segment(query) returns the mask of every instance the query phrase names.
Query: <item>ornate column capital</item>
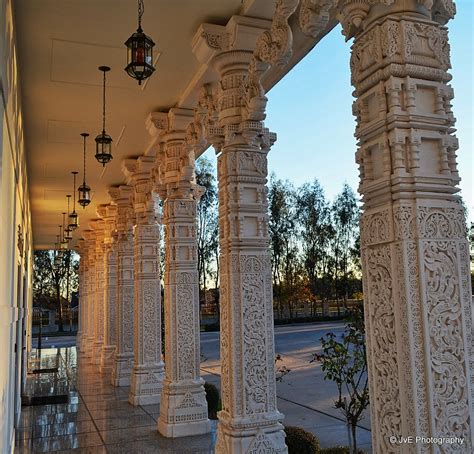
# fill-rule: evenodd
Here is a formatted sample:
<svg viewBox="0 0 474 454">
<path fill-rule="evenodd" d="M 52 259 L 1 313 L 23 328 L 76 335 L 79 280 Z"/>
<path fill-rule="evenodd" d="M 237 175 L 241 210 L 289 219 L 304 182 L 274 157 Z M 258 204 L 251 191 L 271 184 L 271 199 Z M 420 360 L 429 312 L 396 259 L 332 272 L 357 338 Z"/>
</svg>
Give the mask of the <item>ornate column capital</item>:
<svg viewBox="0 0 474 454">
<path fill-rule="evenodd" d="M 116 229 L 116 218 L 118 209 L 116 205 L 110 204 L 105 204 L 99 206 L 97 210 L 97 215 L 101 217 L 104 221 L 104 243 L 108 250 L 114 242 L 115 238 L 117 234 Z"/>
<path fill-rule="evenodd" d="M 152 174 L 155 164 L 155 157 L 147 156 L 141 156 L 136 159 L 128 159 L 123 162 L 123 169 L 124 173 L 127 178 L 127 182 L 133 189 L 132 202 L 136 218 L 137 224 L 151 224 L 156 222 L 155 199 L 152 194 L 153 188 L 153 181 Z"/>
<path fill-rule="evenodd" d="M 156 159 L 156 166 L 153 173 L 155 182 L 155 189 L 163 201 L 170 196 L 177 198 L 191 198 L 198 199 L 203 191 L 195 184 L 194 163 L 194 150 L 199 141 L 197 129 L 192 125 L 195 119 L 195 111 L 188 109 L 172 108 L 168 113 L 160 112 L 154 112 L 150 114 L 148 119 L 149 129 L 156 136 L 160 143 L 160 147 Z"/>
<path fill-rule="evenodd" d="M 109 188 L 109 194 L 113 201 L 117 207 L 116 224 L 119 237 L 129 234 L 133 225 L 135 222 L 135 218 L 132 203 L 132 196 L 133 194 L 132 187 L 128 185 L 122 185 Z"/>
<path fill-rule="evenodd" d="M 403 2 L 403 6 L 395 0 L 342 0 L 339 5 L 338 18 L 343 28 L 343 34 L 348 40 L 362 32 L 374 21 L 381 17 L 394 13 L 405 13 L 418 15 L 443 25 L 453 18 L 456 12 L 456 8 L 453 0 L 410 0 Z"/>
</svg>

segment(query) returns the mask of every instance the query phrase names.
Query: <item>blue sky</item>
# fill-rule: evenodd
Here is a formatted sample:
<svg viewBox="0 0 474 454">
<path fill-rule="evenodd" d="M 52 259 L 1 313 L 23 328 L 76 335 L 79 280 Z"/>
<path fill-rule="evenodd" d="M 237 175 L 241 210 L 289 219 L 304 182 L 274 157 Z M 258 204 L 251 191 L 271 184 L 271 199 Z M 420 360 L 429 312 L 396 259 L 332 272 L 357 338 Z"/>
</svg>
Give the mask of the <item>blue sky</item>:
<svg viewBox="0 0 474 454">
<path fill-rule="evenodd" d="M 353 135 L 355 124 L 352 114 L 352 90 L 349 67 L 350 43 L 345 43 L 339 26 L 327 36 L 285 77 L 268 93 L 268 99 L 266 125 L 279 136 L 269 155 L 269 172 L 275 172 L 279 178 L 288 179 L 296 185 L 318 178 L 325 190 L 328 198 L 332 199 L 340 191 L 345 180 L 356 190 L 358 183 L 358 172 L 354 157 L 356 147 Z M 449 24 L 453 78 L 452 83 L 455 93 L 453 108 L 460 147 L 458 153 L 458 163 L 462 180 L 461 184 L 462 194 L 470 212 L 470 216 L 474 221 L 473 160 L 472 156 L 473 138 L 473 34 L 472 30 L 473 14 L 473 0 L 457 0 L 457 15 Z"/>
</svg>

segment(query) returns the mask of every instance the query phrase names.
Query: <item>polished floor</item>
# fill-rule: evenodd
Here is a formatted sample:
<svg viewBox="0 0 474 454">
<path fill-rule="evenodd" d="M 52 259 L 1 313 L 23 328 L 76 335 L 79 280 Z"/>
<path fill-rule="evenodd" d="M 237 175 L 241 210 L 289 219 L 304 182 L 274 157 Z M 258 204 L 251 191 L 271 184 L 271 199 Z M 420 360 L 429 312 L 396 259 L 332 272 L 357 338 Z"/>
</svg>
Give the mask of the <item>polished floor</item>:
<svg viewBox="0 0 474 454">
<path fill-rule="evenodd" d="M 156 426 L 160 405 L 133 406 L 128 403 L 128 388 L 117 388 L 110 385 L 109 380 L 99 374 L 97 366 L 93 365 L 82 359 L 77 360 L 76 349 L 70 348 L 43 350 L 41 358 L 32 368 L 43 369 L 57 367 L 57 372 L 48 372 L 28 374 L 27 393 L 46 396 L 67 394 L 68 403 L 27 406 L 23 406 L 19 425 L 16 431 L 16 442 L 15 453 L 71 452 L 92 454 L 99 453 L 138 453 L 209 454 L 214 452 L 215 436 L 215 423 L 211 434 L 177 439 L 167 439 L 159 435 Z"/>
</svg>

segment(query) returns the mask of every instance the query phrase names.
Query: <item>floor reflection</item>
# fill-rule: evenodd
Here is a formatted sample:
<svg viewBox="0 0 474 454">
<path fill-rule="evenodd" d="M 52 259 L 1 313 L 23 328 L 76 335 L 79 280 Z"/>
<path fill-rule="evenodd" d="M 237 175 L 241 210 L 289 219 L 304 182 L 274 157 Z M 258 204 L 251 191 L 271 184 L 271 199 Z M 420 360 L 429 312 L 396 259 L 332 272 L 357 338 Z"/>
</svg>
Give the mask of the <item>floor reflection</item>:
<svg viewBox="0 0 474 454">
<path fill-rule="evenodd" d="M 78 356 L 75 347 L 43 350 L 40 356 L 38 351 L 34 351 L 29 369 L 50 369 L 57 368 L 57 372 L 29 373 L 26 388 L 26 394 L 52 396 L 63 393 L 67 395 L 67 403 L 29 406 L 23 406 L 19 424 L 16 430 L 16 442 L 15 453 L 69 452 L 80 453 L 170 453 L 178 453 L 209 454 L 214 452 L 215 436 L 215 425 L 212 433 L 204 436 L 190 437 L 179 439 L 167 439 L 159 435 L 156 429 L 156 423 L 159 413 L 159 405 L 141 406 L 133 406 L 128 403 L 128 387 L 118 388 L 111 385 L 109 377 L 100 375 L 97 366 Z"/>
</svg>

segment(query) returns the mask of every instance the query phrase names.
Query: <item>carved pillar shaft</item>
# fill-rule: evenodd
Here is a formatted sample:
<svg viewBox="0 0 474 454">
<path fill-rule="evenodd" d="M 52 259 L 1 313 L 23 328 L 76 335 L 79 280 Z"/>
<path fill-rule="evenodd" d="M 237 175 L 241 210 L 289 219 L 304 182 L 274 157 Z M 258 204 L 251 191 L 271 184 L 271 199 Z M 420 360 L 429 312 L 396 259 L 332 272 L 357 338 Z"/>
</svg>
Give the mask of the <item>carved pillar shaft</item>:
<svg viewBox="0 0 474 454">
<path fill-rule="evenodd" d="M 471 453 L 473 448 L 474 378 L 471 296 L 467 234 L 462 206 L 457 195 L 459 178 L 455 161 L 457 141 L 453 133 L 454 120 L 451 110 L 452 89 L 447 83 L 451 78 L 447 71 L 450 67 L 447 29 L 430 18 L 440 17 L 439 5 L 452 6 L 451 2 L 419 2 L 405 2 L 403 13 L 398 12 L 395 5 L 368 9 L 362 14 L 363 26 L 351 17 L 352 11 L 343 9 L 341 17 L 347 37 L 355 36 L 351 58 L 352 80 L 357 98 L 353 107 L 358 118 L 356 133 L 359 143 L 356 159 L 360 167 L 361 180 L 359 190 L 363 196 L 364 210 L 361 221 L 361 241 L 372 422 L 373 452 L 378 453 L 425 452 L 425 446 L 391 444 L 389 436 L 460 437 L 464 443 L 442 444 L 440 452 Z"/>
<path fill-rule="evenodd" d="M 258 452 L 265 446 L 272 448 L 272 452 L 286 452 L 282 422 L 283 416 L 277 409 L 275 382 L 272 283 L 268 238 L 267 191 L 267 153 L 276 136 L 265 129 L 261 121 L 245 121 L 234 114 L 243 106 L 244 100 L 233 95 L 246 76 L 251 53 L 238 52 L 227 52 L 215 57 L 214 64 L 218 70 L 221 78 L 219 123 L 222 127 L 223 138 L 218 159 L 219 218 L 220 244 L 220 283 L 221 367 L 222 410 L 219 414 L 217 453 Z"/>
<path fill-rule="evenodd" d="M 103 344 L 104 334 L 104 263 L 103 232 L 100 228 L 103 221 L 96 221 L 96 244 L 95 277 L 95 294 L 94 317 L 94 324 L 95 338 L 93 348 L 93 356 L 92 360 L 95 365 L 100 365 Z"/>
<path fill-rule="evenodd" d="M 118 231 L 117 252 L 118 268 L 117 273 L 117 338 L 113 370 L 112 373 L 112 384 L 115 386 L 128 386 L 130 383 L 130 379 L 133 363 L 133 322 L 134 300 L 134 262 L 133 237 L 131 229 L 131 219 L 129 219 L 131 207 L 130 200 L 131 191 L 129 186 L 121 186 L 118 188 L 112 188 L 111 193 L 118 206 L 117 227 Z"/>
<path fill-rule="evenodd" d="M 202 191 L 193 182 L 194 159 L 189 155 L 185 142 L 183 133 L 171 133 L 166 142 L 164 155 L 160 156 L 161 182 L 160 195 L 164 202 L 163 222 L 165 230 L 165 242 L 166 258 L 164 282 L 165 288 L 165 354 L 166 364 L 158 425 L 158 429 L 164 436 L 175 437 L 206 433 L 210 431 L 203 381 L 200 376 L 199 297 L 197 266 L 196 221 L 196 204 Z M 171 113 L 170 130 L 175 122 L 180 123 L 180 115 Z"/>
<path fill-rule="evenodd" d="M 84 300 L 84 257 L 82 256 L 80 260 L 78 276 L 79 280 L 79 293 L 78 316 L 78 329 L 76 339 L 76 343 L 78 351 L 82 354 L 83 346 L 83 334 L 84 324 L 83 320 L 84 314 L 84 305 L 85 307 Z"/>
<path fill-rule="evenodd" d="M 106 206 L 101 206 L 98 210 L 98 214 L 104 218 L 105 224 L 105 236 L 104 241 L 105 245 L 104 252 L 104 339 L 101 353 L 100 372 L 111 376 L 113 368 L 117 334 L 117 245 L 116 241 L 117 237 L 115 220 L 117 207 L 113 205 Z"/>
<path fill-rule="evenodd" d="M 93 359 L 93 346 L 95 339 L 94 309 L 95 303 L 95 244 L 91 245 L 92 237 L 90 234 L 88 237 L 89 244 L 88 245 L 88 261 L 89 263 L 87 275 L 87 317 L 88 335 L 86 341 L 86 357 Z"/>
<path fill-rule="evenodd" d="M 161 296 L 159 266 L 159 226 L 155 224 L 136 225 L 134 229 L 135 243 L 135 322 L 134 339 L 135 343 L 134 364 L 129 402 L 135 405 L 160 403 L 164 369 L 164 365 L 161 359 Z"/>
<path fill-rule="evenodd" d="M 159 261 L 160 229 L 156 219 L 155 202 L 151 192 L 152 186 L 150 172 L 154 165 L 155 159 L 151 157 L 142 156 L 137 159 L 124 161 L 123 165 L 125 173 L 129 176 L 134 188 L 133 204 L 137 223 L 134 228 L 135 270 L 134 347 L 134 364 L 132 374 L 129 398 L 129 402 L 134 405 L 154 404 L 160 402 L 164 372 L 164 365 L 161 358 L 162 349 L 161 338 L 161 291 Z"/>
</svg>

